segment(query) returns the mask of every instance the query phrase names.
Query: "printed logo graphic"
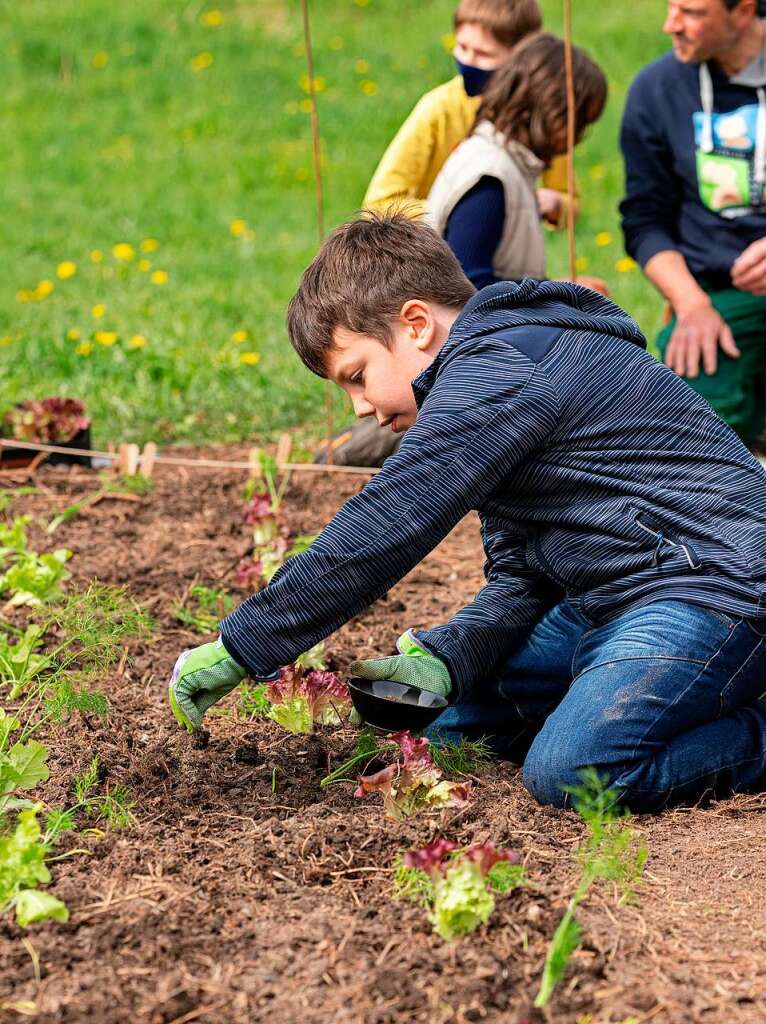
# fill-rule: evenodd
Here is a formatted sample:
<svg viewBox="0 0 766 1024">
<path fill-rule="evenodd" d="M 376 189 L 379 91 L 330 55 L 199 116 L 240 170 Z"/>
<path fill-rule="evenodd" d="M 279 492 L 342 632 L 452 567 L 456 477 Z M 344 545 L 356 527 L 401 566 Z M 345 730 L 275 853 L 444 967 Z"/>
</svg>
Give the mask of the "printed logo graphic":
<svg viewBox="0 0 766 1024">
<path fill-rule="evenodd" d="M 757 182 L 755 164 L 758 106 L 751 104 L 726 113 L 712 114 L 712 152 L 702 149 L 705 136 L 705 114 L 696 111 L 693 116 L 696 152 L 696 163 L 700 198 L 707 208 L 728 218 L 732 218 L 766 210 L 766 196 L 763 182 Z"/>
</svg>

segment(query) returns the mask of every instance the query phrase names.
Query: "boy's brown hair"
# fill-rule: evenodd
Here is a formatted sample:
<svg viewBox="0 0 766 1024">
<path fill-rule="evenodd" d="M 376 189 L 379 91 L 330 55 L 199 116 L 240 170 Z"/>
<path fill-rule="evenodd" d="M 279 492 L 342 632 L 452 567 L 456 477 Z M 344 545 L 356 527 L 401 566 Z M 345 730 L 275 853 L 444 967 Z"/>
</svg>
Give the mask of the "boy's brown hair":
<svg viewBox="0 0 766 1024">
<path fill-rule="evenodd" d="M 478 24 L 485 29 L 500 43 L 509 48 L 514 46 L 527 35 L 539 31 L 543 25 L 538 0 L 461 0 L 454 16 L 454 26 L 456 30 L 462 25 L 468 23 Z"/>
<path fill-rule="evenodd" d="M 430 228 L 401 213 L 380 215 L 367 211 L 361 218 L 340 225 L 327 237 L 318 254 L 303 273 L 299 286 L 288 307 L 287 324 L 291 342 L 306 366 L 320 377 L 327 377 L 326 360 L 328 351 L 334 347 L 333 333 L 337 327 L 376 338 L 389 347 L 392 339 L 391 322 L 408 300 L 419 299 L 454 309 L 461 309 L 476 290 L 466 277 L 447 243 Z"/>
<path fill-rule="evenodd" d="M 509 139 L 520 142 L 533 152 L 547 167 L 566 147 L 567 104 L 564 43 L 550 33 L 536 33 L 518 44 L 507 62 L 495 72 L 483 94 L 476 121 L 488 120 Z M 579 141 L 586 128 L 601 115 L 607 99 L 608 85 L 603 70 L 582 50 L 574 46 L 572 55 L 575 98 L 575 142 Z"/>
</svg>

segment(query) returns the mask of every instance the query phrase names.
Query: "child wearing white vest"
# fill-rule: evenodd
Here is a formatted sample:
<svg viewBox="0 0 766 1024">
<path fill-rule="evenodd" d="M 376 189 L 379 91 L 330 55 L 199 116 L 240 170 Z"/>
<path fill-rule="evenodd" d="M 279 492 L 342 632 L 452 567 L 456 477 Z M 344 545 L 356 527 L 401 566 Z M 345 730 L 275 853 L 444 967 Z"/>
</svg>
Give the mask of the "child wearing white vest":
<svg viewBox="0 0 766 1024">
<path fill-rule="evenodd" d="M 538 33 L 525 39 L 515 48 L 507 64 L 496 72 L 482 98 L 472 134 L 455 149 L 438 175 L 428 197 L 426 219 L 448 242 L 467 276 L 478 289 L 508 278 L 545 277 L 545 244 L 536 194 L 536 181 L 555 156 L 565 153 L 567 110 L 563 43 L 551 34 Z M 579 141 L 586 127 L 600 117 L 607 97 L 607 82 L 601 69 L 580 49 L 573 48 L 573 67 L 575 91 L 575 139 Z M 595 287 L 595 278 L 579 282 Z"/>
</svg>

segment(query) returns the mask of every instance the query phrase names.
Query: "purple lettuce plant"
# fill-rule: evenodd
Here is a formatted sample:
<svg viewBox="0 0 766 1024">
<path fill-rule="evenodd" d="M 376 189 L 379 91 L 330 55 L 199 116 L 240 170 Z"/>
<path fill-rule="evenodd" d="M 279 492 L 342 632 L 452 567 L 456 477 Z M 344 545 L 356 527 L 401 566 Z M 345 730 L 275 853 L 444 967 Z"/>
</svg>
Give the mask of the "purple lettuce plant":
<svg viewBox="0 0 766 1024">
<path fill-rule="evenodd" d="M 266 684 L 265 696 L 271 705 L 267 715 L 288 731 L 294 733 L 310 733 L 316 724 L 325 725 L 338 725 L 349 716 L 352 707 L 348 690 L 337 674 L 329 671 L 307 670 L 300 666 L 294 665 L 282 668 L 279 679 Z"/>
<path fill-rule="evenodd" d="M 406 730 L 391 735 L 389 739 L 400 747 L 400 755 L 396 762 L 371 775 L 359 776 L 355 797 L 363 797 L 375 792 L 380 792 L 383 798 L 384 810 L 387 816 L 400 820 L 424 810 L 449 806 L 464 806 L 469 803 L 471 782 L 460 783 L 445 781 L 442 772 L 434 762 L 429 750 L 429 741 L 423 737 L 416 738 Z"/>
<path fill-rule="evenodd" d="M 461 851 L 455 843 L 445 839 L 438 839 L 420 849 L 408 851 L 403 858 L 403 867 L 425 873 L 431 882 L 431 891 L 427 900 L 430 906 L 429 919 L 435 931 L 444 939 L 451 940 L 471 932 L 488 921 L 495 907 L 493 888 L 507 891 L 521 880 L 522 867 L 519 854 L 511 850 L 498 850 L 493 843 L 477 844 Z M 500 863 L 517 867 L 512 884 L 506 879 L 502 886 L 494 885 L 490 872 Z"/>
<path fill-rule="evenodd" d="M 55 396 L 47 398 L 23 401 L 5 413 L 4 422 L 14 439 L 36 443 L 55 444 L 69 442 L 78 432 L 90 426 L 90 420 L 87 416 L 84 404 L 76 399 Z"/>
</svg>

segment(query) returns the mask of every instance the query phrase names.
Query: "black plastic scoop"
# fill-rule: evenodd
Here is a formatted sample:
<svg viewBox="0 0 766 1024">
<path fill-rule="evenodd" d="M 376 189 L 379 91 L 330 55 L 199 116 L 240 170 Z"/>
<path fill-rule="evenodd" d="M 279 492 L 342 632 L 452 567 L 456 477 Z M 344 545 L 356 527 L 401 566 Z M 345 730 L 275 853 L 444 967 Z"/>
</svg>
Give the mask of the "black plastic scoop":
<svg viewBox="0 0 766 1024">
<path fill-rule="evenodd" d="M 353 705 L 365 723 L 381 730 L 394 732 L 406 729 L 416 732 L 425 729 L 449 706 L 447 699 L 435 693 L 391 680 L 369 680 L 353 676 L 348 683 Z"/>
</svg>

